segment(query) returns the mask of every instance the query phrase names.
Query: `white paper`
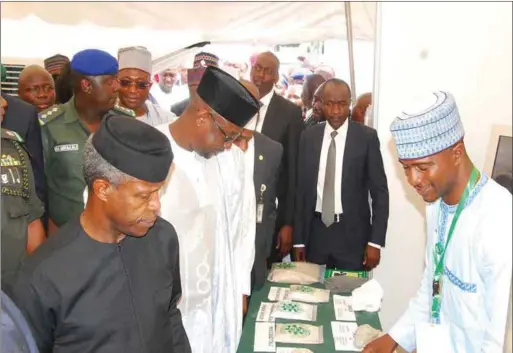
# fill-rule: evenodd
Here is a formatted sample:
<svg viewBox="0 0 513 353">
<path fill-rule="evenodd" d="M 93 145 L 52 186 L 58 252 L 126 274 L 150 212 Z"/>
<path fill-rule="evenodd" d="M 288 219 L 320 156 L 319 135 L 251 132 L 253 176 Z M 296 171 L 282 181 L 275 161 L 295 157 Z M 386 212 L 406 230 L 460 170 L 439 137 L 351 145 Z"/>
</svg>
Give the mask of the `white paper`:
<svg viewBox="0 0 513 353">
<path fill-rule="evenodd" d="M 255 323 L 255 331 L 254 352 L 276 352 L 275 333 L 275 327 L 274 323 L 260 322 Z"/>
<path fill-rule="evenodd" d="M 356 332 L 358 325 L 352 322 L 331 322 L 333 337 L 335 345 L 335 350 L 340 351 L 361 352 L 362 349 L 356 347 L 354 341 L 354 336 Z"/>
<path fill-rule="evenodd" d="M 309 349 L 305 348 L 301 348 L 283 347 L 278 347 L 276 351 L 276 353 L 312 353 L 314 352 Z"/>
<path fill-rule="evenodd" d="M 352 307 L 352 299 L 350 296 L 346 296 L 334 295 L 333 297 L 334 309 L 337 322 L 338 321 L 351 321 L 356 322 L 356 317 Z"/>
<path fill-rule="evenodd" d="M 256 320 L 258 322 L 274 322 L 274 318 L 272 318 L 272 314 L 274 309 L 274 304 L 272 303 L 262 302 L 259 309 Z"/>
<path fill-rule="evenodd" d="M 417 353 L 429 353 L 433 352 L 454 353 L 451 342 L 449 330 L 447 326 L 427 323 L 419 323 L 415 325 Z"/>
<path fill-rule="evenodd" d="M 271 287 L 268 296 L 268 300 L 271 301 L 278 301 L 289 300 L 290 290 L 289 288 L 281 287 Z"/>
</svg>

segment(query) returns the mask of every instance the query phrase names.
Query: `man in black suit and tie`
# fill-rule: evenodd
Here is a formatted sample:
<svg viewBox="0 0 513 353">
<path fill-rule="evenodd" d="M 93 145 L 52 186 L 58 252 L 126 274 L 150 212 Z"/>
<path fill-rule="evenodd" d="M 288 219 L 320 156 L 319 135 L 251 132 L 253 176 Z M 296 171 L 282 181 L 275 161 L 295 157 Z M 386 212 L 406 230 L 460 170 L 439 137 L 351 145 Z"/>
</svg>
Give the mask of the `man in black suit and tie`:
<svg viewBox="0 0 513 353">
<path fill-rule="evenodd" d="M 257 124 L 256 118 L 249 122 L 247 128 L 259 132 L 277 142 L 281 143 L 283 150 L 281 165 L 281 171 L 277 186 L 278 214 L 276 222 L 277 241 L 280 245 L 279 254 L 274 255 L 272 261 L 280 261 L 282 257 L 289 253 L 292 247 L 292 235 L 293 231 L 297 170 L 297 155 L 299 140 L 303 126 L 301 108 L 282 97 L 274 93 L 274 85 L 279 81 L 279 67 L 280 63 L 277 57 L 271 52 L 264 52 L 257 56 L 251 70 L 251 80 L 258 88 L 262 105 L 259 113 L 260 119 Z"/>
<path fill-rule="evenodd" d="M 260 133 L 245 128 L 240 138 L 234 142 L 245 152 L 245 163 L 246 167 L 253 171 L 253 178 L 255 190 L 257 209 L 257 219 L 255 241 L 255 259 L 251 275 L 252 279 L 252 291 L 260 289 L 265 283 L 267 271 L 267 260 L 271 255 L 274 244 L 273 239 L 277 217 L 276 196 L 276 191 L 280 170 L 283 148 L 280 143 L 276 142 Z M 250 82 L 241 79 L 240 81 L 255 98 L 259 99 L 259 93 L 257 87 Z M 256 122 L 258 123 L 259 117 L 257 113 Z"/>
<path fill-rule="evenodd" d="M 327 121 L 305 130 L 301 136 L 298 167 L 301 172 L 298 176 L 296 213 L 294 235 L 294 252 L 297 260 L 325 264 L 329 267 L 356 271 L 373 269 L 379 264 L 381 247 L 385 246 L 385 241 L 389 212 L 389 198 L 387 182 L 382 159 L 379 140 L 375 130 L 348 119 L 350 115 L 351 94 L 349 86 L 343 80 L 331 79 L 324 84 L 321 94 L 323 114 Z M 369 203 L 369 192 L 372 199 L 372 215 Z"/>
</svg>

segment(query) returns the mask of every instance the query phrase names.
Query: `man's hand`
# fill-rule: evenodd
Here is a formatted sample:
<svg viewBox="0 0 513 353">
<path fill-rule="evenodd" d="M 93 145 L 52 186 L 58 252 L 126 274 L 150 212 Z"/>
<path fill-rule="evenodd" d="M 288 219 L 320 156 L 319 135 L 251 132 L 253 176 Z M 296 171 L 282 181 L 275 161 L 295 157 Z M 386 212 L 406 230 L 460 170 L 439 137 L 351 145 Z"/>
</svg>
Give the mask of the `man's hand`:
<svg viewBox="0 0 513 353">
<path fill-rule="evenodd" d="M 53 235 L 59 228 L 57 226 L 49 217 L 48 219 L 48 232 L 47 232 L 49 236 Z"/>
<path fill-rule="evenodd" d="M 243 302 L 243 315 L 245 316 L 247 312 L 248 307 L 247 304 L 247 296 L 245 295 L 243 295 L 242 304 Z"/>
<path fill-rule="evenodd" d="M 381 250 L 377 248 L 370 245 L 367 245 L 366 251 L 363 263 L 367 271 L 373 270 L 373 269 L 379 265 L 380 261 L 380 254 Z"/>
<path fill-rule="evenodd" d="M 306 262 L 306 248 L 304 247 L 295 247 L 293 251 L 294 259 L 294 261 L 299 262 Z"/>
<path fill-rule="evenodd" d="M 284 225 L 280 230 L 278 233 L 276 249 L 280 249 L 280 253 L 282 257 L 284 257 L 288 254 L 289 254 L 292 248 L 292 237 L 293 227 L 288 225 Z"/>
<path fill-rule="evenodd" d="M 362 352 L 363 353 L 393 353 L 398 344 L 387 334 L 373 341 L 366 345 Z"/>
</svg>

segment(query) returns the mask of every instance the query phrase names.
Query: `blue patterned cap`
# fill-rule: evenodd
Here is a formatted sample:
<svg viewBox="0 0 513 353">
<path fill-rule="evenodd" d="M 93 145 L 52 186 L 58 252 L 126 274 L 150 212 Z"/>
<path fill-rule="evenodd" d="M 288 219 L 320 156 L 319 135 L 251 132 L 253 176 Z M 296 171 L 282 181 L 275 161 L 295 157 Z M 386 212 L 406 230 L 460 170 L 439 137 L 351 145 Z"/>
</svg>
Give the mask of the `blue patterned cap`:
<svg viewBox="0 0 513 353">
<path fill-rule="evenodd" d="M 114 75 L 118 73 L 118 62 L 116 58 L 105 51 L 94 49 L 86 49 L 75 54 L 70 63 L 71 69 L 83 75 L 89 76 Z"/>
<path fill-rule="evenodd" d="M 427 98 L 425 102 L 412 108 L 412 111 L 403 111 L 399 116 L 395 118 L 390 127 L 391 132 L 395 141 L 399 159 L 417 159 L 422 158 L 436 154 L 452 146 L 464 137 L 464 130 L 454 97 L 450 93 L 438 91 L 430 94 Z"/>
</svg>

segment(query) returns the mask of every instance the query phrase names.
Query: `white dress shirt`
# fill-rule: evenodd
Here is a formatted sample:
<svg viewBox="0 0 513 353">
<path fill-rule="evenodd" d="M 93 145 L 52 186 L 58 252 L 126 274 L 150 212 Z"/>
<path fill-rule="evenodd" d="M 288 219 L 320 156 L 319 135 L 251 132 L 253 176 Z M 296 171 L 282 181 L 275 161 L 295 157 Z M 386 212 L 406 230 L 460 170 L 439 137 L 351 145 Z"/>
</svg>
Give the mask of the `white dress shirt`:
<svg viewBox="0 0 513 353">
<path fill-rule="evenodd" d="M 260 99 L 262 106 L 260 107 L 259 114 L 259 118 L 257 123 L 257 117 L 258 115 L 256 115 L 246 124 L 245 128 L 249 130 L 253 130 L 261 133 L 263 125 L 270 102 L 274 94 L 274 90 L 270 90 L 272 91 L 270 92 Z"/>
<path fill-rule="evenodd" d="M 335 182 L 334 188 L 335 192 L 334 214 L 343 214 L 342 197 L 342 178 L 343 162 L 349 122 L 346 120 L 343 125 L 336 130 L 338 133 L 334 138 L 336 149 Z M 323 138 L 319 163 L 317 187 L 317 198 L 315 211 L 322 213 L 322 197 L 324 189 L 324 185 L 326 169 L 326 165 L 328 154 L 329 146 L 331 142 L 331 133 L 335 130 L 330 124 L 326 123 Z M 369 242 L 368 244 L 376 248 L 381 249 L 381 246 L 377 244 Z M 304 247 L 304 244 L 298 244 L 293 247 Z"/>
<path fill-rule="evenodd" d="M 342 214 L 343 210 L 341 198 L 342 192 L 342 176 L 343 162 L 348 126 L 347 120 L 337 131 L 338 133 L 333 140 L 334 140 L 336 148 L 335 183 L 334 189 L 335 191 L 335 196 L 334 208 L 335 214 Z M 325 126 L 318 171 L 317 192 L 317 199 L 315 211 L 322 213 L 322 197 L 323 195 L 327 160 L 329 147 L 331 143 L 331 133 L 336 130 L 331 125 L 327 123 Z"/>
</svg>

